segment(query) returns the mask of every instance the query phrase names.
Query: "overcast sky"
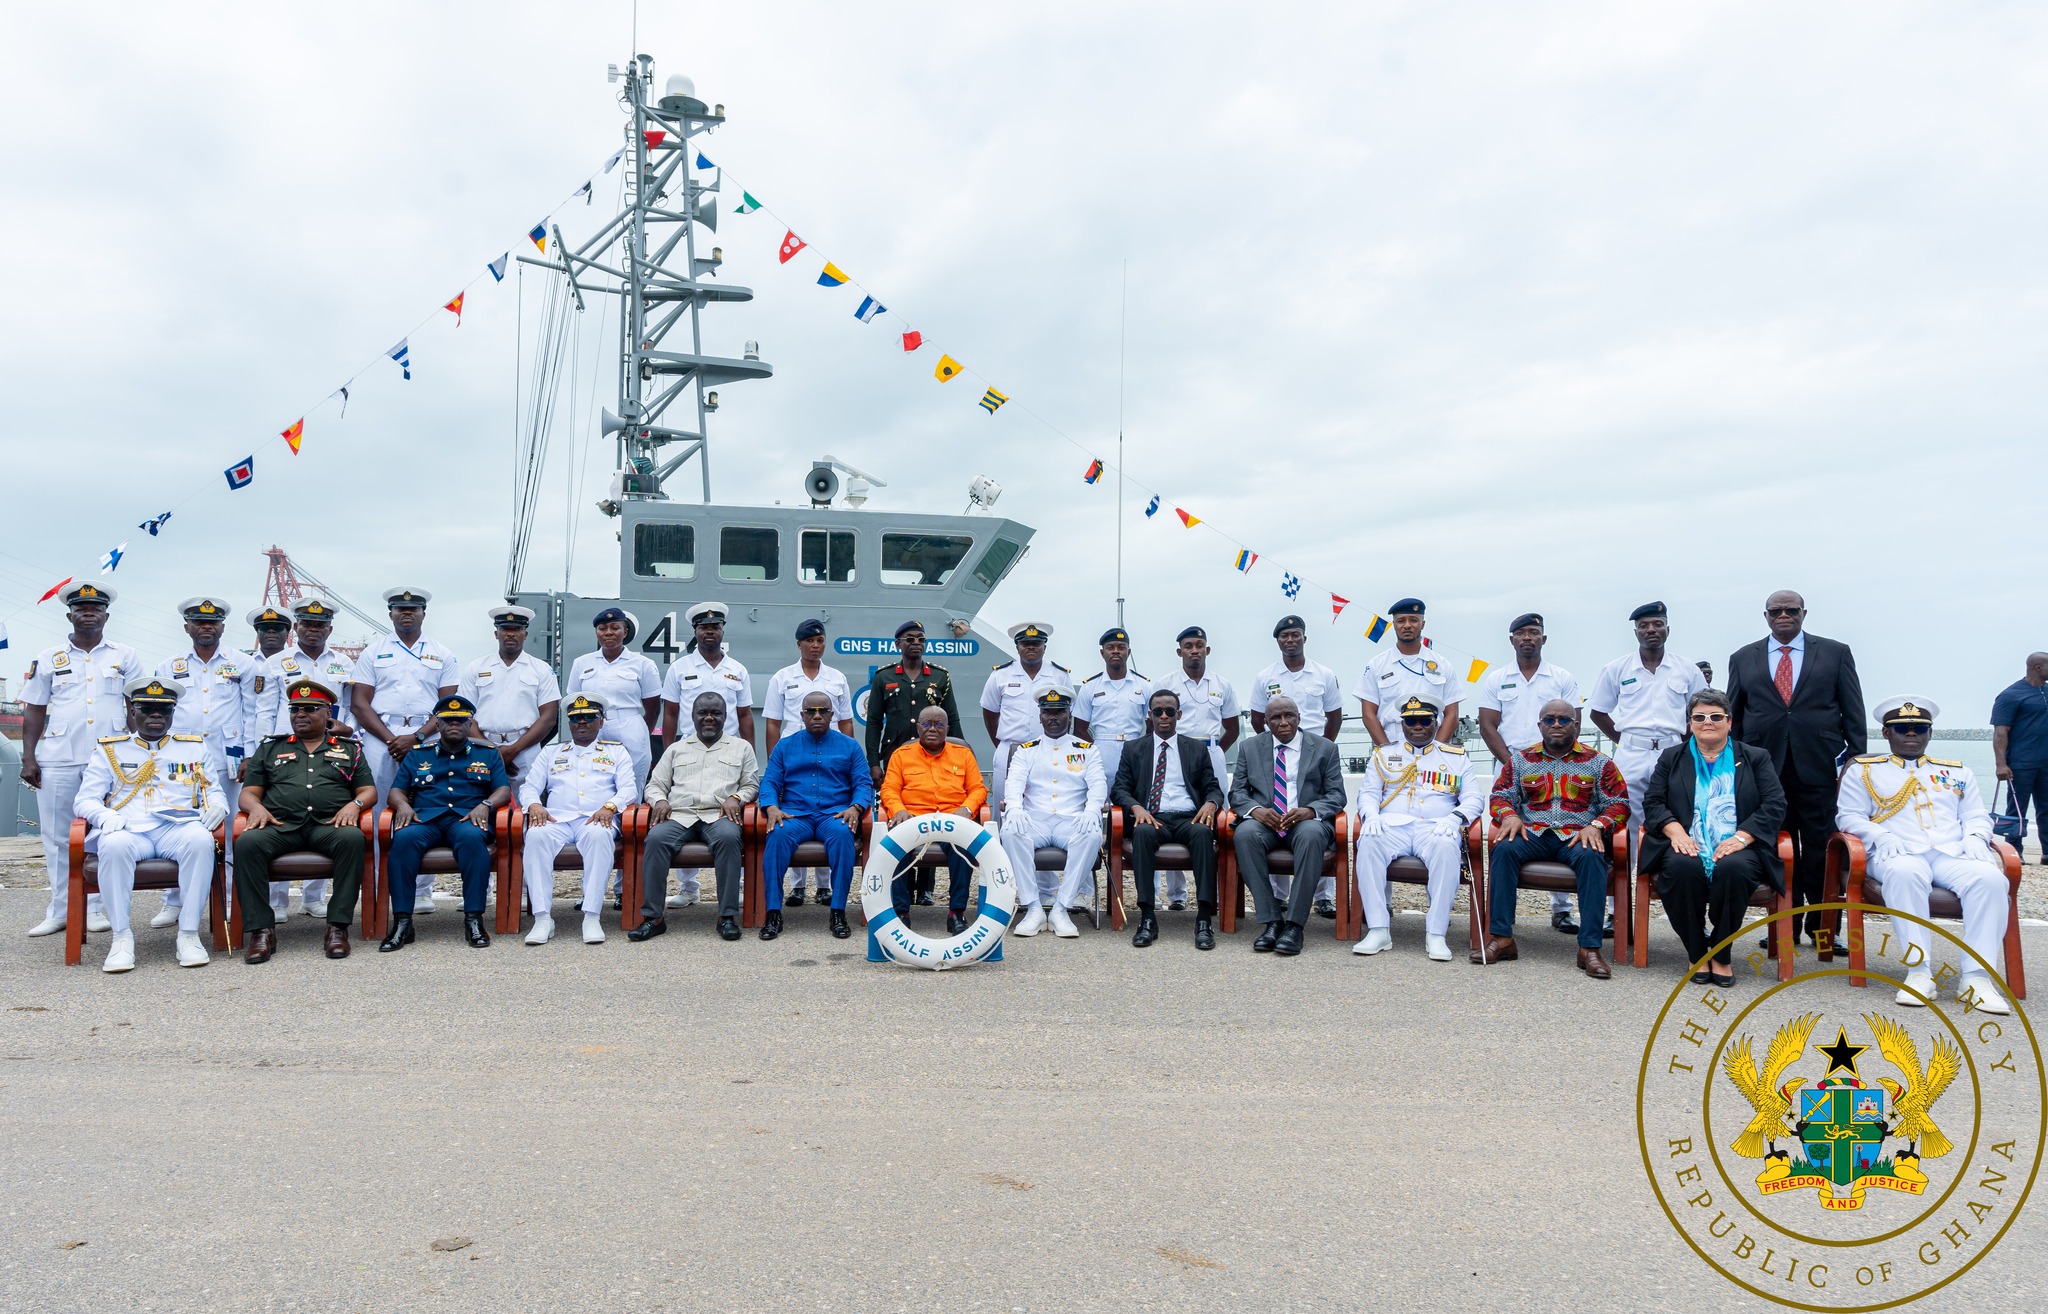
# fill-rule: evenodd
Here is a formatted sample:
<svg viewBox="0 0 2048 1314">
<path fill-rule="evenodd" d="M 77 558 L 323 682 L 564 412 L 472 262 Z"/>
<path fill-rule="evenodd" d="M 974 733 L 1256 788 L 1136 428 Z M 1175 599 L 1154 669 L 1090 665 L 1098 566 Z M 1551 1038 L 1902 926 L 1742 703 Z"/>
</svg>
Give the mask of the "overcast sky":
<svg viewBox="0 0 2048 1314">
<path fill-rule="evenodd" d="M 1126 442 L 1130 472 L 1261 554 L 1240 577 L 1225 538 L 1132 514 L 1124 569 L 1140 669 L 1162 673 L 1174 630 L 1200 621 L 1239 688 L 1272 656 L 1271 622 L 1291 608 L 1311 617 L 1311 652 L 1350 681 L 1371 652 L 1362 625 L 1396 596 L 1423 596 L 1440 643 L 1502 660 L 1506 620 L 1527 608 L 1549 616 L 1552 654 L 1582 678 L 1632 646 L 1627 611 L 1653 597 L 1671 604 L 1674 652 L 1715 662 L 1761 633 L 1762 598 L 1787 585 L 1807 594 L 1813 630 L 1854 644 L 1870 698 L 1915 691 L 1976 726 L 2031 649 L 2048 647 L 2040 528 L 2048 20 L 2027 4 L 1351 4 L 1322 5 L 642 5 L 638 45 L 729 113 L 703 149 L 731 170 L 717 243 L 755 303 L 706 318 L 709 351 L 757 338 L 776 378 L 723 390 L 712 461 L 719 501 L 793 500 L 810 459 L 827 451 L 890 481 L 873 504 L 957 511 L 976 473 L 1005 485 L 999 511 L 1038 528 L 1032 552 L 982 613 L 985 631 L 1029 617 L 1055 626 L 1054 659 L 1092 673 L 1095 633 L 1114 620 L 1112 487 L 1082 484 L 1087 455 L 1016 407 L 984 415 L 974 382 L 933 383 L 934 349 L 903 356 L 886 321 L 856 323 L 853 291 L 816 288 L 814 255 L 840 263 L 928 337 L 1091 450 L 1115 454 L 1120 263 L 1129 261 Z M 630 53 L 629 3 L 461 5 L 14 7 L 0 54 L 0 234 L 8 254 L 0 365 L 9 503 L 0 530 L 0 612 L 13 634 L 9 677 L 64 629 L 54 605 L 15 610 L 127 539 L 113 634 L 159 659 L 181 641 L 173 604 L 203 590 L 254 606 L 272 541 L 357 603 L 404 582 L 435 592 L 429 628 L 465 658 L 481 654 L 506 567 L 518 283 L 473 288 L 462 328 L 434 309 L 600 166 L 619 138 L 605 67 Z M 596 444 L 571 583 L 587 596 L 616 590 L 611 523 L 588 511 L 611 460 Z M 781 268 L 775 220 L 729 214 L 737 181 L 794 223 L 813 248 Z M 313 410 L 302 456 L 266 441 L 361 369 L 346 419 Z M 526 584 L 560 584 L 565 517 L 551 497 Z M 586 417 L 612 392 L 592 314 L 577 406 Z M 572 241 L 600 221 L 618 176 L 560 217 Z M 1356 600 L 1331 626 L 1326 591 L 1282 597 L 1282 567 Z M 231 495 L 219 471 L 256 448 L 257 483 Z M 409 384 L 380 353 L 418 322 Z M 178 504 L 161 540 L 134 526 Z"/>
</svg>

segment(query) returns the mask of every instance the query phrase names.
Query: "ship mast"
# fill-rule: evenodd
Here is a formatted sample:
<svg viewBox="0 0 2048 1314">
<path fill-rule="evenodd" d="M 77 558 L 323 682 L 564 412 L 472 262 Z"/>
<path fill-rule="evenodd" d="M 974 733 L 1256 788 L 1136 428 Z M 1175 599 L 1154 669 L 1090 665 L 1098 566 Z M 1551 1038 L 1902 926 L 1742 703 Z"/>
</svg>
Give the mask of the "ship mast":
<svg viewBox="0 0 2048 1314">
<path fill-rule="evenodd" d="M 693 140 L 724 123 L 724 106 L 706 107 L 688 76 L 670 75 L 659 97 L 654 96 L 654 60 L 643 53 L 610 72 L 630 116 L 624 153 L 626 206 L 577 248 L 563 244 L 558 224 L 553 231 L 555 259 L 521 259 L 563 273 L 580 311 L 584 292 L 621 297 L 617 410 L 604 415 L 603 431 L 615 437 L 618 472 L 600 509 L 615 516 L 626 499 L 667 499 L 666 480 L 694 457 L 699 462 L 703 501 L 710 502 L 707 419 L 718 407 L 717 384 L 771 377 L 773 371 L 750 342 L 741 358 L 705 355 L 701 316 L 706 304 L 752 301 L 751 289 L 703 281 L 723 263 L 718 247 L 707 257 L 695 256 L 696 227 L 716 233 L 718 181 L 695 177 Z M 669 342 L 672 334 L 687 328 L 687 341 Z"/>
</svg>

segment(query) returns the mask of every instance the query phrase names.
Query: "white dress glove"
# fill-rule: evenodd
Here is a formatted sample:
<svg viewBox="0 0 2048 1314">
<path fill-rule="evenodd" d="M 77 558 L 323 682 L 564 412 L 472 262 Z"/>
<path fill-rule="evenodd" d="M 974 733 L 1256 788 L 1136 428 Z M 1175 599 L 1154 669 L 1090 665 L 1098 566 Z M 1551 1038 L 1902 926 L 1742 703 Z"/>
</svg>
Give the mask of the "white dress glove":
<svg viewBox="0 0 2048 1314">
<path fill-rule="evenodd" d="M 1874 841 L 1869 847 L 1869 856 L 1873 858 L 1888 859 L 1905 854 L 1906 848 L 1902 841 L 1886 833 Z"/>
<path fill-rule="evenodd" d="M 227 819 L 227 810 L 224 804 L 209 804 L 201 813 L 199 820 L 200 824 L 207 830 L 212 830 L 220 826 Z"/>
<path fill-rule="evenodd" d="M 2002 867 L 1999 857 L 1985 838 L 1972 836 L 1965 839 L 1963 847 L 1965 856 L 1970 859 Z"/>
<path fill-rule="evenodd" d="M 1457 817 L 1453 816 L 1447 816 L 1434 821 L 1431 832 L 1438 838 L 1448 838 L 1455 837 L 1462 828 Z"/>
<path fill-rule="evenodd" d="M 107 812 L 97 829 L 103 834 L 118 832 L 126 829 L 126 818 L 118 812 Z"/>
<path fill-rule="evenodd" d="M 1361 814 L 1358 820 L 1357 834 L 1361 837 L 1378 837 L 1384 833 L 1384 824 L 1377 814 L 1367 815 Z"/>
</svg>

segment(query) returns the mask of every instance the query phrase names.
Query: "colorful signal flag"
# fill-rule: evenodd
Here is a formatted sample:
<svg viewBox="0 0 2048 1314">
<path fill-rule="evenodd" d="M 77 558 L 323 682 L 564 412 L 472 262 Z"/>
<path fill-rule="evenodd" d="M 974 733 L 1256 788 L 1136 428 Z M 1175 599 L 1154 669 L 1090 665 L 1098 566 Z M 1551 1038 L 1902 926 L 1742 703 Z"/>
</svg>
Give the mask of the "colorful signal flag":
<svg viewBox="0 0 2048 1314">
<path fill-rule="evenodd" d="M 496 259 L 487 263 L 487 268 L 492 275 L 495 282 L 503 282 L 509 261 L 509 252 L 506 252 Z"/>
<path fill-rule="evenodd" d="M 709 170 L 717 168 L 700 150 L 696 156 L 695 167 L 701 170 Z"/>
<path fill-rule="evenodd" d="M 1191 528 L 1200 523 L 1200 518 L 1191 515 L 1183 509 L 1176 507 L 1175 513 L 1186 527 Z"/>
<path fill-rule="evenodd" d="M 921 347 L 922 343 L 921 331 L 909 331 L 902 334 L 903 349 L 906 353 L 915 351 Z"/>
<path fill-rule="evenodd" d="M 659 147 L 666 138 L 667 134 L 664 130 L 644 130 L 643 135 L 647 148 L 651 150 Z"/>
<path fill-rule="evenodd" d="M 300 418 L 280 434 L 294 455 L 299 454 L 304 432 L 304 419 Z M 151 533 L 156 533 L 152 528 Z"/>
<path fill-rule="evenodd" d="M 779 252 L 779 262 L 786 265 L 796 254 L 806 247 L 807 243 L 795 235 L 793 230 L 789 230 L 782 241 Z"/>
<path fill-rule="evenodd" d="M 125 542 L 109 550 L 100 559 L 100 569 L 102 574 L 111 574 L 116 570 L 124 556 L 127 543 Z"/>
<path fill-rule="evenodd" d="M 1332 612 L 1332 624 L 1348 604 L 1350 600 L 1337 595 L 1331 594 Z"/>
<path fill-rule="evenodd" d="M 1084 472 L 1084 482 L 1093 485 L 1099 480 L 1104 470 L 1103 464 L 1099 459 L 1092 460 Z"/>
<path fill-rule="evenodd" d="M 460 293 L 444 304 L 443 309 L 453 313 L 456 317 L 458 329 L 460 327 L 465 294 Z"/>
<path fill-rule="evenodd" d="M 37 606 L 56 596 L 62 590 L 73 582 L 76 577 L 67 577 L 54 585 L 38 598 Z"/>
<path fill-rule="evenodd" d="M 544 221 L 535 225 L 527 234 L 530 240 L 534 243 L 541 253 L 545 254 L 547 245 L 547 233 Z"/>
<path fill-rule="evenodd" d="M 1257 559 L 1257 554 L 1241 549 L 1236 555 L 1233 562 L 1234 568 L 1240 572 L 1248 572 Z"/>
<path fill-rule="evenodd" d="M 405 380 L 410 381 L 409 352 L 409 339 L 403 339 L 387 352 L 387 356 L 400 366 Z"/>
<path fill-rule="evenodd" d="M 1290 599 L 1297 597 L 1301 590 L 1302 583 L 1299 577 L 1289 572 L 1284 572 L 1281 584 L 1283 593 Z"/>
<path fill-rule="evenodd" d="M 734 212 L 742 215 L 749 214 L 761 208 L 761 203 L 749 193 L 743 191 L 741 203 L 736 206 Z"/>
<path fill-rule="evenodd" d="M 1465 678 L 1467 684 L 1476 683 L 1488 668 L 1490 664 L 1484 660 L 1475 658 L 1471 663 Z"/>
<path fill-rule="evenodd" d="M 947 382 L 962 372 L 962 365 L 949 355 L 943 353 L 935 369 L 934 376 L 939 382 Z"/>
<path fill-rule="evenodd" d="M 826 287 L 838 287 L 844 285 L 848 280 L 848 276 L 834 264 L 827 260 L 817 280 L 818 285 Z"/>
<path fill-rule="evenodd" d="M 137 525 L 153 537 L 158 536 L 161 529 L 171 517 L 172 513 L 168 511 Z"/>
<path fill-rule="evenodd" d="M 886 312 L 886 307 L 877 301 L 871 296 L 865 296 L 855 312 L 856 318 L 862 322 L 870 322 L 877 316 Z"/>
<path fill-rule="evenodd" d="M 231 490 L 237 490 L 247 487 L 253 480 L 253 454 L 234 464 L 224 471 L 224 476 Z"/>
<path fill-rule="evenodd" d="M 1383 638 L 1388 628 L 1388 621 L 1382 616 L 1375 614 L 1363 636 L 1375 644 Z"/>
<path fill-rule="evenodd" d="M 978 404 L 991 414 L 995 413 L 1008 399 L 1006 395 L 1000 393 L 991 387 L 987 389 Z"/>
<path fill-rule="evenodd" d="M 1160 505 L 1160 496 L 1154 495 L 1147 504 L 1144 513 L 1147 518 L 1151 518 L 1158 512 Z"/>
<path fill-rule="evenodd" d="M 626 150 L 622 148 L 614 153 L 608 159 L 603 167 L 603 172 L 608 174 L 619 164 Z"/>
</svg>

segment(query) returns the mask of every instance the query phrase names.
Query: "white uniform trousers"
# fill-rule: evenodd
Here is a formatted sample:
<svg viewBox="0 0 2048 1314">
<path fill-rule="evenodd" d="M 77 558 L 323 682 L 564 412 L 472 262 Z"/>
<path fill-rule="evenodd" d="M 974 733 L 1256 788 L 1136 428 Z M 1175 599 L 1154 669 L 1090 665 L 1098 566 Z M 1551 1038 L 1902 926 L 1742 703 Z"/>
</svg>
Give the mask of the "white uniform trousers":
<svg viewBox="0 0 2048 1314">
<path fill-rule="evenodd" d="M 246 760 L 239 756 L 230 758 L 220 746 L 208 740 L 205 768 L 209 778 L 220 785 L 230 806 L 237 806 L 241 785 L 233 776 Z M 271 899 L 273 909 L 282 915 L 288 903 L 289 885 L 279 885 L 272 888 Z M 230 842 L 224 849 L 226 883 L 231 903 L 234 887 L 233 846 Z M 167 890 L 162 897 L 164 908 L 175 910 L 182 907 L 182 890 Z M 324 889 L 328 882 L 322 880 L 319 885 Z"/>
<path fill-rule="evenodd" d="M 1649 748 L 1633 748 L 1617 745 L 1612 758 L 1628 789 L 1630 856 L 1632 870 L 1640 848 L 1641 830 L 1644 818 L 1643 800 L 1662 750 Z"/>
<path fill-rule="evenodd" d="M 571 821 L 555 821 L 527 830 L 524 847 L 524 867 L 527 898 L 536 916 L 548 915 L 554 895 L 554 860 L 563 847 L 573 841 L 583 858 L 581 911 L 587 915 L 596 915 L 602 910 L 606 883 L 614 865 L 615 831 L 611 826 L 589 824 L 582 818 Z"/>
<path fill-rule="evenodd" d="M 46 913 L 48 917 L 67 917 L 69 885 L 69 836 L 75 813 L 75 802 L 85 770 L 84 764 L 42 766 L 42 786 L 36 791 L 40 834 L 50 890 Z M 89 911 L 100 912 L 104 907 L 103 896 L 95 893 L 88 898 Z"/>
<path fill-rule="evenodd" d="M 1002 805 L 1004 785 L 1010 757 L 1021 741 L 1005 741 L 997 742 L 992 757 L 991 772 L 987 781 L 988 791 L 988 805 L 992 817 L 999 827 L 1002 821 Z"/>
<path fill-rule="evenodd" d="M 1005 818 L 997 832 L 1016 881 L 1020 907 L 1027 909 L 1056 892 L 1056 907 L 1093 906 L 1093 869 L 1103 842 L 1099 813 L 1063 815 L 1022 811 Z M 1064 848 L 1067 859 L 1055 892 L 1048 878 L 1043 885 L 1035 866 L 1035 849 L 1040 846 Z"/>
<path fill-rule="evenodd" d="M 212 833 L 196 821 L 177 821 L 103 834 L 97 839 L 98 878 L 113 933 L 129 933 L 136 862 L 148 858 L 171 858 L 179 864 L 179 890 L 182 896 L 178 926 L 179 933 L 197 933 L 206 908 L 214 869 L 215 846 Z"/>
<path fill-rule="evenodd" d="M 1931 850 L 1923 853 L 1903 853 L 1888 857 L 1870 856 L 1869 871 L 1880 881 L 1886 906 L 1924 918 L 1929 916 L 1929 888 L 1934 885 L 1954 892 L 1962 906 L 1964 943 L 1994 968 L 2003 971 L 2004 937 L 2007 929 L 2009 885 L 1999 865 Z M 1902 942 L 1919 953 L 1905 955 L 1904 967 L 1933 971 L 1933 934 L 1927 927 L 1898 919 L 1893 925 Z M 1975 961 L 1966 959 L 1956 965 L 1964 975 L 1983 972 Z"/>
<path fill-rule="evenodd" d="M 1387 867 L 1398 857 L 1421 858 L 1428 870 L 1426 934 L 1443 937 L 1448 933 L 1454 900 L 1460 883 L 1462 833 L 1440 836 L 1434 833 L 1435 821 L 1418 819 L 1401 824 L 1387 824 L 1383 818 L 1384 829 L 1378 836 L 1360 835 L 1357 842 L 1357 883 L 1367 929 L 1390 928 L 1391 920 Z"/>
</svg>

